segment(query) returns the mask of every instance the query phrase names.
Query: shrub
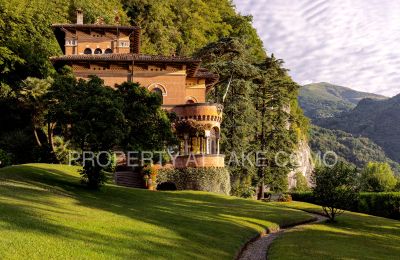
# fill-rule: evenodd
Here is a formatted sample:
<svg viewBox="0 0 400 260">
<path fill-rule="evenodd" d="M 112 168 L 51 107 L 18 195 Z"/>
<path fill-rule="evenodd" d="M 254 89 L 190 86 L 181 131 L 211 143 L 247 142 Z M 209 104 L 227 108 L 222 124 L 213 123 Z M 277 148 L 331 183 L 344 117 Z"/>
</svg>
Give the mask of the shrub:
<svg viewBox="0 0 400 260">
<path fill-rule="evenodd" d="M 107 170 L 109 170 L 113 160 L 113 156 L 111 157 L 106 153 L 101 153 L 98 159 L 98 160 L 89 161 L 85 162 L 83 168 L 80 172 L 82 179 L 82 183 L 86 185 L 89 189 L 98 189 L 107 181 L 109 173 Z M 107 165 L 107 167 L 101 166 L 103 165 Z M 95 157 L 97 158 L 97 154 Z"/>
<path fill-rule="evenodd" d="M 383 193 L 361 193 L 359 199 L 358 204 L 357 211 L 368 214 L 385 217 L 396 219 L 400 219 L 400 192 L 387 192 Z"/>
<path fill-rule="evenodd" d="M 291 202 L 292 200 L 292 196 L 289 194 L 281 194 L 278 199 L 279 202 Z"/>
<path fill-rule="evenodd" d="M 158 173 L 157 182 L 159 184 L 166 182 L 170 182 L 176 185 L 177 190 L 197 190 L 220 193 L 229 194 L 230 190 L 230 178 L 228 170 L 226 168 L 208 167 L 206 168 L 190 168 L 178 169 L 168 168 L 160 169 Z"/>
<path fill-rule="evenodd" d="M 306 177 L 300 172 L 296 172 L 295 176 L 296 180 L 296 187 L 292 188 L 292 191 L 295 192 L 306 192 L 311 190 L 308 185 L 308 182 Z"/>
<path fill-rule="evenodd" d="M 291 192 L 292 199 L 295 201 L 299 201 L 311 203 L 315 204 L 316 202 L 314 194 L 310 191 L 306 192 Z"/>
<path fill-rule="evenodd" d="M 0 168 L 8 166 L 12 164 L 12 159 L 10 155 L 6 152 L 4 150 L 0 149 Z"/>
<path fill-rule="evenodd" d="M 335 217 L 343 212 L 343 209 L 351 208 L 357 201 L 358 189 L 358 180 L 356 168 L 354 168 L 344 163 L 339 163 L 332 167 L 327 167 L 317 168 L 315 172 L 314 171 L 315 186 L 313 190 L 317 203 L 322 206 L 323 210 L 331 222 L 335 222 Z"/>
</svg>

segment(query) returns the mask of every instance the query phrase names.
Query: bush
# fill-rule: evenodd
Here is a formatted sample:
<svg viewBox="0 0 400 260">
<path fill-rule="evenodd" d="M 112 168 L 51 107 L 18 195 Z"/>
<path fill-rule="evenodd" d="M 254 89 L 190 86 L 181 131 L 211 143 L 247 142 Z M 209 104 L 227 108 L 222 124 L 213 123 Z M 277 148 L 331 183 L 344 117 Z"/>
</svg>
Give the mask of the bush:
<svg viewBox="0 0 400 260">
<path fill-rule="evenodd" d="M 10 155 L 6 152 L 4 150 L 0 149 L 0 168 L 12 165 L 12 159 Z"/>
<path fill-rule="evenodd" d="M 100 153 L 98 160 L 93 160 L 93 162 L 89 161 L 84 164 L 83 168 L 80 172 L 82 178 L 81 182 L 91 189 L 98 189 L 108 180 L 110 173 L 108 170 L 115 169 L 115 167 L 111 166 L 115 160 L 115 156 L 110 156 L 106 153 Z M 103 165 L 107 165 L 107 167 L 101 166 Z M 97 158 L 97 154 L 95 157 Z"/>
<path fill-rule="evenodd" d="M 166 182 L 175 183 L 177 190 L 197 190 L 220 193 L 229 194 L 230 190 L 230 176 L 228 171 L 226 168 L 208 167 L 206 168 L 190 168 L 178 169 L 168 168 L 160 169 L 158 173 L 157 182 L 159 184 Z"/>
<path fill-rule="evenodd" d="M 310 191 L 308 192 L 291 192 L 290 195 L 291 195 L 293 200 L 295 201 L 299 201 L 311 203 L 315 204 L 316 202 L 314 194 Z"/>
<path fill-rule="evenodd" d="M 368 214 L 385 217 L 396 219 L 400 220 L 400 192 L 387 192 L 383 193 L 361 193 L 359 199 L 358 204 L 357 211 Z"/>
<path fill-rule="evenodd" d="M 279 202 L 291 202 L 292 200 L 292 196 L 289 194 L 281 194 L 278 199 Z"/>
</svg>

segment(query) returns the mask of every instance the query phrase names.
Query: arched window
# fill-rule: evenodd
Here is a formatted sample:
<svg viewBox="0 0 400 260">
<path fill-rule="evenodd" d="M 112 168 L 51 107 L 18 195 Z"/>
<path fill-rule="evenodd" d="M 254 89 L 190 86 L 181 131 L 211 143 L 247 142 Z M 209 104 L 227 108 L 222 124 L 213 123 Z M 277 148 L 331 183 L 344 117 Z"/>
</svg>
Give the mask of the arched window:
<svg viewBox="0 0 400 260">
<path fill-rule="evenodd" d="M 84 51 L 84 54 L 92 54 L 92 50 L 90 48 L 86 48 Z"/>
<path fill-rule="evenodd" d="M 105 50 L 105 54 L 109 54 L 113 53 L 112 49 L 108 48 Z"/>
<path fill-rule="evenodd" d="M 100 48 L 96 48 L 98 49 L 95 49 L 94 54 L 102 54 L 102 50 Z"/>
<path fill-rule="evenodd" d="M 161 105 L 163 102 L 163 91 L 159 88 L 156 87 L 152 89 L 151 92 L 156 94 L 160 97 L 161 101 Z"/>
<path fill-rule="evenodd" d="M 188 96 L 184 99 L 186 100 L 186 104 L 191 104 L 198 103 L 197 99 L 193 96 Z"/>
</svg>

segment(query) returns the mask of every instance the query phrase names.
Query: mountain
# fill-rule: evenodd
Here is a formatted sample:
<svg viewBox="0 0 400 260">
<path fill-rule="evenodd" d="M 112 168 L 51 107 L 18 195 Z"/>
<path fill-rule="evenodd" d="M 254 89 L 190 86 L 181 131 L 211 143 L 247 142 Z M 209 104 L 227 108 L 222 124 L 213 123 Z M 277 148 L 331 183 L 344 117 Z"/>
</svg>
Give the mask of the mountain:
<svg viewBox="0 0 400 260">
<path fill-rule="evenodd" d="M 392 98 L 382 100 L 364 99 L 353 109 L 343 113 L 335 117 L 318 119 L 314 121 L 314 123 L 325 128 L 341 130 L 352 134 L 367 137 L 383 148 L 388 157 L 395 161 L 400 162 L 400 94 Z"/>
<path fill-rule="evenodd" d="M 299 95 L 299 102 L 306 116 L 313 120 L 321 118 L 326 118 L 333 117 L 343 112 L 351 111 L 362 99 L 369 98 L 379 100 L 387 99 L 387 97 L 375 94 L 356 91 L 349 88 L 335 85 L 328 83 L 322 82 L 320 83 L 315 83 L 306 85 L 301 88 Z"/>
<path fill-rule="evenodd" d="M 339 130 L 332 130 L 312 125 L 310 133 L 310 146 L 313 152 L 317 154 L 323 154 L 329 151 L 334 151 L 337 155 L 339 160 L 348 162 L 360 168 L 364 167 L 366 163 L 373 161 L 380 162 L 385 162 L 389 163 L 394 171 L 398 173 L 400 172 L 400 165 L 387 157 L 383 148 L 378 145 L 368 138 L 366 137 L 358 136 Z"/>
</svg>

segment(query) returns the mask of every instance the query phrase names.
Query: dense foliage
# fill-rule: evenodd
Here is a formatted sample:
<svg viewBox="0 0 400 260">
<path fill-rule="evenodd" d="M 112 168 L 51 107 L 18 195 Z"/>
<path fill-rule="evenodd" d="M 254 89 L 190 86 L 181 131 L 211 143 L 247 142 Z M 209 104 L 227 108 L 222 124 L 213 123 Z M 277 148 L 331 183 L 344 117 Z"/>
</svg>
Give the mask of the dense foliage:
<svg viewBox="0 0 400 260">
<path fill-rule="evenodd" d="M 249 47 L 252 55 L 262 59 L 265 55 L 262 47 L 262 43 L 258 36 L 256 30 L 251 26 L 251 16 L 243 16 L 236 13 L 231 0 L 166 0 L 162 1 L 154 0 L 121 0 L 126 11 L 132 23 L 139 25 L 142 29 L 142 51 L 146 53 L 170 55 L 172 54 L 183 55 L 190 55 L 204 46 L 209 43 L 214 42 L 223 37 L 239 37 L 243 39 Z"/>
<path fill-rule="evenodd" d="M 398 137 L 400 133 L 400 125 L 396 123 L 400 120 L 400 95 L 384 100 L 379 100 L 365 99 L 359 102 L 356 108 L 337 117 L 317 120 L 316 124 L 323 127 L 331 129 L 337 129 L 356 135 L 367 137 L 383 148 L 387 156 L 396 162 L 400 162 L 400 140 Z"/>
<path fill-rule="evenodd" d="M 12 164 L 12 159 L 10 155 L 6 152 L 5 151 L 0 149 L 0 168 L 8 166 Z"/>
<path fill-rule="evenodd" d="M 361 173 L 361 187 L 362 191 L 379 192 L 392 191 L 395 187 L 397 183 L 397 180 L 390 167 L 391 166 L 386 163 L 371 162 L 366 165 Z"/>
<path fill-rule="evenodd" d="M 339 160 L 348 162 L 362 169 L 368 162 L 376 161 L 374 162 L 386 162 L 390 164 L 394 172 L 399 173 L 400 171 L 400 165 L 387 157 L 383 149 L 368 138 L 347 133 L 340 130 L 331 130 L 316 126 L 312 126 L 310 129 L 310 146 L 313 152 L 322 154 L 331 151 L 335 152 Z"/>
<path fill-rule="evenodd" d="M 297 93 L 298 87 L 288 75 L 286 70 L 282 66 L 282 61 L 272 56 L 258 62 L 249 52 L 250 48 L 239 38 L 223 38 L 217 42 L 209 44 L 197 53 L 207 67 L 220 75 L 220 81 L 210 94 L 209 101 L 220 102 L 224 104 L 224 120 L 221 126 L 222 135 L 221 150 L 226 154 L 232 179 L 232 193 L 241 196 L 249 193 L 249 187 L 258 187 L 259 198 L 263 197 L 265 184 L 274 191 L 287 191 L 287 175 L 295 166 L 290 164 L 278 165 L 275 159 L 276 153 L 281 152 L 285 161 L 294 152 L 299 141 L 306 138 L 306 131 L 308 123 L 297 104 Z"/>
<path fill-rule="evenodd" d="M 350 208 L 357 202 L 358 188 L 358 178 L 356 169 L 341 162 L 332 167 L 317 168 L 314 173 L 314 181 L 313 194 L 317 203 L 322 206 L 324 212 L 331 222 L 335 222 L 336 215 L 343 213 L 343 209 Z"/>
</svg>

